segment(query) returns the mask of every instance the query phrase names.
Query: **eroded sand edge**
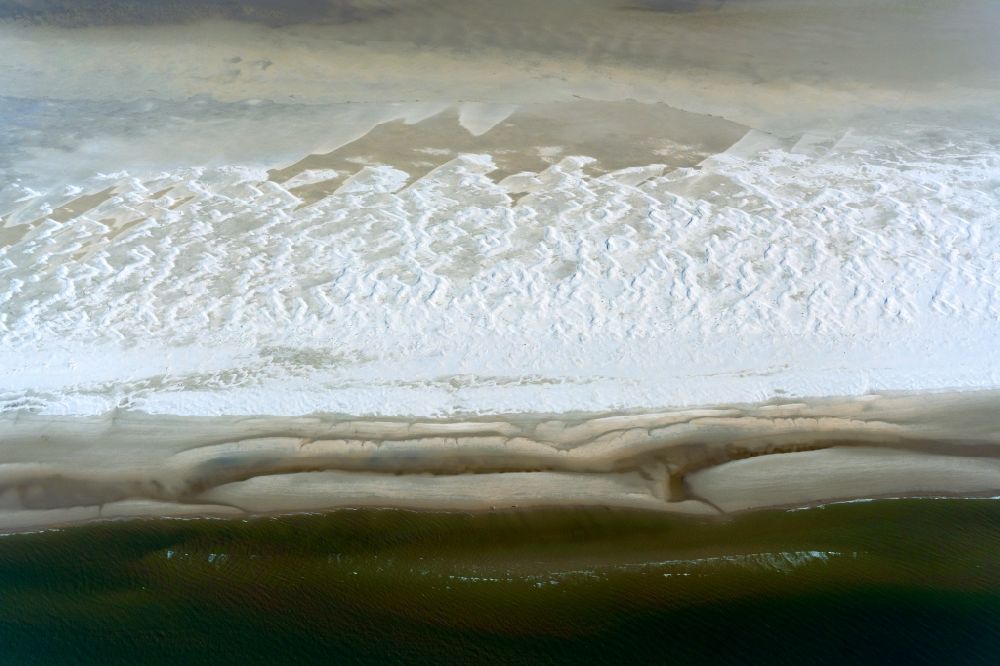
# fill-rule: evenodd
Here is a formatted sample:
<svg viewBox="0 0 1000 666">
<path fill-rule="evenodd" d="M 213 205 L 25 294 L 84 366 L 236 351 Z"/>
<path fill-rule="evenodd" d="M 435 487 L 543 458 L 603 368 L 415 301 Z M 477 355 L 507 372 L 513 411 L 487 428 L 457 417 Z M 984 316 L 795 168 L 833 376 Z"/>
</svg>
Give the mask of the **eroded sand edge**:
<svg viewBox="0 0 1000 666">
<path fill-rule="evenodd" d="M 117 411 L 100 417 L 55 417 L 10 412 L 0 419 L 0 530 L 13 531 L 91 520 L 137 516 L 230 516 L 354 507 L 392 507 L 475 510 L 552 505 L 602 505 L 710 515 L 746 510 L 880 496 L 1000 495 L 1000 429 L 995 418 L 1000 391 L 870 396 L 603 415 L 521 415 L 442 419 L 363 419 L 340 416 L 278 417 L 177 417 Z"/>
</svg>

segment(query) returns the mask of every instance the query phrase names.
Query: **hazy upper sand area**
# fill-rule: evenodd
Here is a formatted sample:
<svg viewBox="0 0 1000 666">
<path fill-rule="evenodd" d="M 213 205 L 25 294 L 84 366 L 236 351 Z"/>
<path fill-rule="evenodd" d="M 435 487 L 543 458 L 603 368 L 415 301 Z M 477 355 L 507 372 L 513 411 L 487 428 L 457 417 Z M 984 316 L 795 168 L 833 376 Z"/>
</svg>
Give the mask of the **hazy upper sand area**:
<svg viewBox="0 0 1000 666">
<path fill-rule="evenodd" d="M 631 2 L 627 0 L 503 0 L 252 2 L 8 2 L 0 3 L 0 46 L 8 57 L 0 77 L 0 103 L 5 121 L 0 174 L 35 189 L 77 185 L 95 172 L 201 164 L 288 165 L 311 153 L 328 152 L 387 120 L 415 117 L 457 102 L 510 105 L 583 99 L 661 103 L 689 112 L 710 114 L 759 129 L 795 133 L 859 122 L 885 122 L 916 112 L 952 124 L 996 127 L 1000 57 L 995 46 L 1000 10 L 989 0 L 924 1 L 910 0 L 747 0 L 727 2 Z M 0 182 L 0 215 L 16 195 Z"/>
<path fill-rule="evenodd" d="M 367 1 L 138 3 L 127 0 L 101 3 L 3 2 L 3 41 L 15 55 L 4 71 L 5 94 L 24 97 L 51 95 L 69 99 L 180 98 L 201 94 L 228 101 L 254 98 L 301 103 L 438 100 L 518 102 L 572 99 L 572 94 L 666 102 L 692 111 L 709 111 L 710 105 L 744 123 L 749 115 L 815 119 L 884 103 L 906 107 L 953 91 L 964 93 L 959 107 L 977 100 L 974 93 L 995 93 L 997 75 L 994 39 L 999 12 L 989 0 L 938 2 L 909 0 L 743 0 L 727 2 L 653 2 L 622 0 L 503 0 Z"/>
<path fill-rule="evenodd" d="M 0 3 L 0 45 L 8 56 L 0 78 L 0 109 L 5 127 L 0 142 L 0 216 L 25 195 L 13 183 L 41 192 L 57 206 L 67 202 L 66 187 L 95 187 L 94 174 L 199 165 L 238 164 L 286 168 L 307 155 L 326 153 L 360 137 L 381 123 L 414 122 L 461 102 L 479 122 L 520 105 L 585 100 L 654 102 L 789 136 L 918 118 L 945 125 L 996 131 L 1000 83 L 1000 55 L 995 45 L 1000 9 L 990 0 L 935 2 L 920 0 L 549 0 L 540 3 L 523 0 L 301 0 L 295 1 L 78 2 L 6 0 Z M 621 115 L 619 128 L 646 127 L 646 120 Z"/>
</svg>

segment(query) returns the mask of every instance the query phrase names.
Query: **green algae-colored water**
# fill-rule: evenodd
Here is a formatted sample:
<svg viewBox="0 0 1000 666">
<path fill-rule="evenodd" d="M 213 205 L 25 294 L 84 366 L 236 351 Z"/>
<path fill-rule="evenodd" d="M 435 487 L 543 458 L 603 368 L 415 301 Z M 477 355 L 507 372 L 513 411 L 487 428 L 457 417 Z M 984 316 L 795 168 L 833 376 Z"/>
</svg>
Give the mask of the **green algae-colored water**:
<svg viewBox="0 0 1000 666">
<path fill-rule="evenodd" d="M 720 522 L 623 511 L 570 509 L 473 515 L 383 510 L 231 521 L 207 520 L 122 522 L 0 538 L 0 660 L 4 663 L 718 663 L 848 663 L 869 662 L 1000 663 L 1000 502 L 987 500 L 893 500 L 749 514 Z"/>
</svg>

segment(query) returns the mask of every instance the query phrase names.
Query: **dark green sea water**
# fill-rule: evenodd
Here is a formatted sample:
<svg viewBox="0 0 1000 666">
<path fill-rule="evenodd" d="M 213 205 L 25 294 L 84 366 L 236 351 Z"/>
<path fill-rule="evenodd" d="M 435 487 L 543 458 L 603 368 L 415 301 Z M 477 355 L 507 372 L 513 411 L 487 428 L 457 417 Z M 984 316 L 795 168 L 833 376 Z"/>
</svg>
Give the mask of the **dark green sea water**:
<svg viewBox="0 0 1000 666">
<path fill-rule="evenodd" d="M 330 514 L 235 521 L 152 521 L 108 524 L 0 538 L 0 660 L 4 663 L 645 663 L 1000 663 L 1000 501 L 899 500 L 829 506 L 805 511 L 756 513 L 721 522 L 608 510 L 568 510 L 474 515 L 393 511 L 343 511 Z"/>
</svg>

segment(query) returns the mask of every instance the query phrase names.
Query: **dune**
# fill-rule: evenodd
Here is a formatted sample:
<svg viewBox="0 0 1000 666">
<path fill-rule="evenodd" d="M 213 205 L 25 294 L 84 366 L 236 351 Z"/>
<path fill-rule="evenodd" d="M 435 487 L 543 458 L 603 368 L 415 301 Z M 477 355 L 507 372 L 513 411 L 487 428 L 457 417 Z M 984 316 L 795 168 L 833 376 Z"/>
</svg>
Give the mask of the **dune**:
<svg viewBox="0 0 1000 666">
<path fill-rule="evenodd" d="M 100 417 L 9 414 L 0 419 L 0 528 L 12 530 L 90 520 L 145 516 L 230 516 L 354 507 L 393 507 L 466 510 L 497 510 L 543 506 L 612 506 L 710 516 L 751 509 L 809 505 L 834 500 L 889 496 L 992 496 L 1000 493 L 1000 431 L 995 416 L 1000 395 L 993 391 L 890 395 L 603 415 L 512 415 L 459 419 L 356 418 L 316 415 L 305 417 L 178 417 L 124 412 Z"/>
</svg>

